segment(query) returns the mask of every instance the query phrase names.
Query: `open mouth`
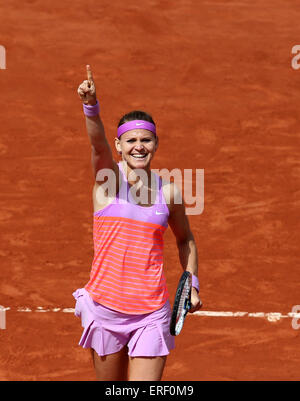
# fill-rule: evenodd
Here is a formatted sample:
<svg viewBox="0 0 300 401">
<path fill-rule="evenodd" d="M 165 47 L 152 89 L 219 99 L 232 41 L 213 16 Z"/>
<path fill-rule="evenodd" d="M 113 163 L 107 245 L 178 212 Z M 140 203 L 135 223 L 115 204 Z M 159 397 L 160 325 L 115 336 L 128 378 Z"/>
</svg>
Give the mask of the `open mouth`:
<svg viewBox="0 0 300 401">
<path fill-rule="evenodd" d="M 131 156 L 135 158 L 136 159 L 142 159 L 146 158 L 147 154 L 132 154 Z"/>
</svg>

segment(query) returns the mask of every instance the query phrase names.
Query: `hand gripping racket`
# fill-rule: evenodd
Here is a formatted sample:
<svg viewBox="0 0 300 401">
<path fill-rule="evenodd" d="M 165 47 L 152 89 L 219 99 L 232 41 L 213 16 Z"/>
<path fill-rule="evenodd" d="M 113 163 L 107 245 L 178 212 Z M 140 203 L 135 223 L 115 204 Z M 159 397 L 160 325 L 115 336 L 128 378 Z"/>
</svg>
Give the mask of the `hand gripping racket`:
<svg viewBox="0 0 300 401">
<path fill-rule="evenodd" d="M 184 320 L 188 312 L 191 307 L 191 298 L 192 278 L 192 274 L 185 270 L 180 279 L 177 289 L 174 302 L 171 319 L 170 327 L 170 331 L 171 335 L 175 336 L 179 334 L 183 326 Z"/>
</svg>

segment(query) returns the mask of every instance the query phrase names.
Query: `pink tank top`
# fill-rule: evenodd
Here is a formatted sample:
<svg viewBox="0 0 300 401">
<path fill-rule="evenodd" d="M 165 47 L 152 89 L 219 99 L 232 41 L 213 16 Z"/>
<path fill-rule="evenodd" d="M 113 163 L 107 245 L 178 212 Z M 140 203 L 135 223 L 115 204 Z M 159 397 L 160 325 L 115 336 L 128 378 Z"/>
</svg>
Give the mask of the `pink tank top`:
<svg viewBox="0 0 300 401">
<path fill-rule="evenodd" d="M 149 207 L 143 207 L 134 203 L 129 190 L 129 186 L 120 162 L 118 166 L 123 178 L 119 192 L 114 201 L 103 209 L 94 214 L 93 238 L 94 242 L 94 256 L 89 281 L 85 287 L 94 301 L 114 310 L 130 314 L 144 314 L 160 309 L 165 303 L 169 297 L 163 270 L 163 235 L 168 226 L 169 211 L 164 198 L 161 179 L 156 173 L 155 176 L 157 189 L 155 204 Z"/>
</svg>

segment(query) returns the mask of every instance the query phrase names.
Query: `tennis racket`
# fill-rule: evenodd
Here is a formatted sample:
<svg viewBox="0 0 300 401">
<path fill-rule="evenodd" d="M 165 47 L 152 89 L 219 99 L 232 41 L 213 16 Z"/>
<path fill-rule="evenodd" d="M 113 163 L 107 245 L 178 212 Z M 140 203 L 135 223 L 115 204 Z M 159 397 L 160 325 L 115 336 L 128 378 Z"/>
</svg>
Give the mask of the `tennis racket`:
<svg viewBox="0 0 300 401">
<path fill-rule="evenodd" d="M 188 312 L 191 307 L 191 298 L 192 278 L 192 274 L 185 270 L 180 279 L 177 289 L 174 302 L 171 319 L 170 326 L 170 331 L 171 335 L 176 336 L 180 333 L 183 326 L 184 320 Z"/>
</svg>

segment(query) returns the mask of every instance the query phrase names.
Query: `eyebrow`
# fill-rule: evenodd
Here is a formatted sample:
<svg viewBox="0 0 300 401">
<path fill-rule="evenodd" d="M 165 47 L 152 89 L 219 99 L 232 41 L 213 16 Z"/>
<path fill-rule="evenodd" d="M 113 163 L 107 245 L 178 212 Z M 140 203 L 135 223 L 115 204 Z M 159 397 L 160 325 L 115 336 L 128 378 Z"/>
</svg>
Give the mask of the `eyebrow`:
<svg viewBox="0 0 300 401">
<path fill-rule="evenodd" d="M 126 139 L 124 138 L 125 141 L 132 140 L 136 140 L 139 138 L 135 137 L 129 137 Z M 143 140 L 147 139 L 152 140 L 152 136 L 148 135 L 150 136 L 146 136 L 139 139 Z"/>
</svg>

